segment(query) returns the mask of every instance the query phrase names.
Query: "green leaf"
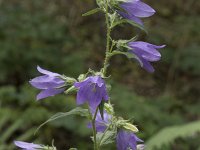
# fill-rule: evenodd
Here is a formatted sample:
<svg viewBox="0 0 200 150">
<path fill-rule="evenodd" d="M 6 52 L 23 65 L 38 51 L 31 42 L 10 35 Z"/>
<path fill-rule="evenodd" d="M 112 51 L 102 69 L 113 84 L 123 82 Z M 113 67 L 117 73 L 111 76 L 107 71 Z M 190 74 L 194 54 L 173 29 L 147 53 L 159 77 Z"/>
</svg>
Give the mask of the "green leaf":
<svg viewBox="0 0 200 150">
<path fill-rule="evenodd" d="M 37 128 L 36 132 L 43 126 L 49 122 L 56 120 L 60 118 L 61 118 L 71 115 L 77 115 L 85 117 L 89 117 L 89 113 L 88 109 L 84 109 L 80 107 L 75 107 L 77 108 L 70 110 L 72 111 L 66 112 L 61 112 L 57 113 L 48 119 L 47 121 L 43 123 Z"/>
<path fill-rule="evenodd" d="M 184 125 L 177 126 L 167 127 L 163 129 L 151 138 L 147 143 L 148 150 L 154 150 L 156 146 L 156 148 L 161 148 L 163 144 L 164 145 L 168 145 L 174 141 L 176 139 L 182 137 L 187 137 L 193 135 L 198 132 L 200 132 L 200 121 L 194 121 L 196 122 L 189 123 L 185 125 Z"/>
<path fill-rule="evenodd" d="M 99 144 L 99 146 L 101 146 L 109 144 L 114 142 L 116 136 L 116 132 L 114 131 L 108 131 L 105 133 L 99 133 L 101 132 L 97 133 L 97 141 Z"/>
<path fill-rule="evenodd" d="M 142 26 L 138 24 L 133 21 L 126 19 L 122 19 L 120 20 L 119 20 L 113 23 L 115 24 L 112 25 L 112 29 L 113 28 L 118 25 L 122 24 L 127 23 L 142 30 L 143 31 L 147 34 L 148 33 L 146 29 Z"/>
<path fill-rule="evenodd" d="M 96 8 L 94 9 L 93 9 L 81 15 L 83 16 L 87 16 L 92 15 L 102 10 L 100 8 Z"/>
</svg>

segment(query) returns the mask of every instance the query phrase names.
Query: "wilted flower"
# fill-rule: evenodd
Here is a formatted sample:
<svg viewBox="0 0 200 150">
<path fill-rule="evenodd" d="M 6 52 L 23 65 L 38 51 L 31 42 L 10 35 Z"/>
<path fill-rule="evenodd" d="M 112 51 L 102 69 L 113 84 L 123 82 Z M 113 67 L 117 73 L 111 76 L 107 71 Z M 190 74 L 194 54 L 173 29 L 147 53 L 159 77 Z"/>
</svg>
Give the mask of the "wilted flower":
<svg viewBox="0 0 200 150">
<path fill-rule="evenodd" d="M 112 118 L 111 114 L 110 116 L 105 110 L 103 114 L 103 119 L 99 111 L 98 112 L 95 120 L 95 124 L 97 132 L 104 132 L 109 124 Z M 88 125 L 89 128 L 92 128 L 92 126 L 90 122 Z"/>
<path fill-rule="evenodd" d="M 136 136 L 133 132 L 129 132 L 125 130 L 120 130 L 117 134 L 116 143 L 117 141 L 117 149 L 120 150 L 127 150 L 129 148 L 132 150 L 137 150 L 137 142 L 144 142 Z"/>
<path fill-rule="evenodd" d="M 102 100 L 107 101 L 109 99 L 108 94 L 106 90 L 106 85 L 104 80 L 99 76 L 91 76 L 82 81 L 83 82 L 78 82 L 74 83 L 74 86 L 79 89 L 77 95 L 77 103 L 78 105 L 82 104 L 86 102 L 88 102 L 90 107 L 95 110 L 97 106 L 101 103 Z"/>
<path fill-rule="evenodd" d="M 164 48 L 165 46 L 166 45 L 158 46 L 145 42 L 139 41 L 135 42 L 129 42 L 128 45 L 131 49 L 132 47 L 132 49 L 128 51 L 136 56 L 135 58 L 137 59 L 141 66 L 142 67 L 149 72 L 154 72 L 154 68 L 153 67 L 150 63 L 150 62 L 154 62 L 160 60 L 161 56 L 161 55 L 156 49 Z"/>
<path fill-rule="evenodd" d="M 148 17 L 152 16 L 155 12 L 155 10 L 148 5 L 144 3 L 139 0 L 126 0 L 128 1 L 121 3 L 119 6 L 125 11 L 118 11 L 118 12 L 121 16 L 125 18 L 133 21 L 141 25 L 143 25 L 143 24 L 140 18 Z"/>
<path fill-rule="evenodd" d="M 48 97 L 53 96 L 57 94 L 61 93 L 65 90 L 64 86 L 65 82 L 62 78 L 61 80 L 61 76 L 60 74 L 51 72 L 43 69 L 38 66 L 37 69 L 40 73 L 44 74 L 44 75 L 37 77 L 31 80 L 30 83 L 33 86 L 38 89 L 39 89 L 43 90 L 37 95 L 37 100 L 39 100 Z"/>
<path fill-rule="evenodd" d="M 42 146 L 38 144 L 30 143 L 19 141 L 14 141 L 14 144 L 18 147 L 23 149 L 24 150 L 39 150 L 43 148 Z"/>
</svg>

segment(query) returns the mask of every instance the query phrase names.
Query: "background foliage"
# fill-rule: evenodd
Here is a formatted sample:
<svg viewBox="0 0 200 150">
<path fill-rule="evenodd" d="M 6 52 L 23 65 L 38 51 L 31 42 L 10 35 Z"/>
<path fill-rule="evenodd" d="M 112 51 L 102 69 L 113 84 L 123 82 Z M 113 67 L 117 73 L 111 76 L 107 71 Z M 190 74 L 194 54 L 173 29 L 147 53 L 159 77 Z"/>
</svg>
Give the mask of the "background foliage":
<svg viewBox="0 0 200 150">
<path fill-rule="evenodd" d="M 55 141 L 55 145 L 61 149 L 72 147 L 77 147 L 82 150 L 88 150 L 92 147 L 89 136 L 91 133 L 87 127 L 87 122 L 78 117 L 70 117 L 50 123 L 42 128 L 34 135 L 35 129 L 43 122 L 56 112 L 69 111 L 75 104 L 75 95 L 66 96 L 62 95 L 36 102 L 35 97 L 38 91 L 32 88 L 28 83 L 29 80 L 37 75 L 36 66 L 39 65 L 50 70 L 72 76 L 78 76 L 81 72 L 86 72 L 87 68 L 97 69 L 101 67 L 104 56 L 105 38 L 104 17 L 100 14 L 88 17 L 81 17 L 81 14 L 94 7 L 96 3 L 92 0 L 6 0 L 0 0 L 0 67 L 1 71 L 0 76 L 0 150 L 9 150 L 14 149 L 13 144 L 14 139 L 29 141 L 43 142 L 50 145 L 53 138 Z M 134 62 L 127 61 L 125 57 L 121 56 L 115 56 L 111 62 L 112 67 L 109 71 L 113 78 L 112 83 L 113 86 L 111 94 L 116 111 L 125 118 L 133 118 L 135 122 L 142 131 L 139 136 L 145 140 L 149 145 L 149 149 L 156 146 L 158 150 L 193 150 L 200 149 L 199 144 L 199 134 L 200 104 L 200 65 L 199 61 L 200 55 L 200 3 L 196 0 L 185 1 L 181 0 L 159 0 L 161 1 L 146 0 L 147 3 L 157 10 L 157 14 L 150 18 L 145 20 L 145 25 L 150 35 L 140 33 L 139 39 L 148 41 L 157 44 L 166 44 L 167 46 L 162 52 L 162 61 L 154 65 L 156 69 L 155 74 L 148 74 L 143 70 Z M 128 26 L 125 29 L 120 27 L 112 33 L 115 38 L 131 37 L 133 33 L 139 32 Z M 109 149 L 116 149 L 113 144 Z"/>
</svg>

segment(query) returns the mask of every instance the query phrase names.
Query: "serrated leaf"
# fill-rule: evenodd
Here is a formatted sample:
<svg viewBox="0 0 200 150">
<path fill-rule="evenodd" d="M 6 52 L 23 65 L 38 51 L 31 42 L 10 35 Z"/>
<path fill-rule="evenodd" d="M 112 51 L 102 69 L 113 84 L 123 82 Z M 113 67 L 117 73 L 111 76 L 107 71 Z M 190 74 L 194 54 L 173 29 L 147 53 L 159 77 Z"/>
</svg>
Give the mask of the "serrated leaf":
<svg viewBox="0 0 200 150">
<path fill-rule="evenodd" d="M 87 16 L 92 15 L 102 10 L 100 8 L 96 8 L 94 9 L 93 9 L 81 15 L 83 16 Z"/>
<path fill-rule="evenodd" d="M 43 126 L 47 123 L 55 120 L 61 118 L 71 115 L 77 115 L 85 117 L 89 117 L 89 113 L 88 109 L 84 109 L 80 107 L 75 107 L 77 108 L 70 110 L 72 111 L 66 112 L 61 112 L 57 113 L 51 117 L 45 122 L 38 127 L 36 131 L 36 132 Z"/>
<path fill-rule="evenodd" d="M 126 19 L 122 19 L 117 21 L 112 25 L 112 29 L 113 28 L 118 25 L 122 24 L 127 23 L 142 30 L 143 31 L 147 34 L 148 33 L 146 29 L 141 25 L 137 23 L 134 22 L 134 21 Z"/>
</svg>

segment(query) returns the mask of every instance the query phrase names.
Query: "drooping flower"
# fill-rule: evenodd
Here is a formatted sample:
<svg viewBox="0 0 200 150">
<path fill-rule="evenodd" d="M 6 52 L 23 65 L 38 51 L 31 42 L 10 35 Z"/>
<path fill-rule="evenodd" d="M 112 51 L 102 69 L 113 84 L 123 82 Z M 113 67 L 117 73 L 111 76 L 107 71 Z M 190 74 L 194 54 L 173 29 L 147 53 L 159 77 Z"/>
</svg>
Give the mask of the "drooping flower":
<svg viewBox="0 0 200 150">
<path fill-rule="evenodd" d="M 141 67 L 142 67 L 149 72 L 154 72 L 154 69 L 150 62 L 155 62 L 160 60 L 161 56 L 161 55 L 156 49 L 164 48 L 165 46 L 166 45 L 158 46 L 154 45 L 149 43 L 140 41 L 135 41 L 137 42 L 129 42 L 128 45 L 131 49 L 132 48 L 129 52 L 135 55 L 136 60 L 140 63 Z"/>
<path fill-rule="evenodd" d="M 129 132 L 125 130 L 120 130 L 117 134 L 116 140 L 117 144 L 117 150 L 128 150 L 128 148 L 132 150 L 137 150 L 137 142 L 144 142 L 136 136 L 133 132 Z"/>
<path fill-rule="evenodd" d="M 77 98 L 77 103 L 78 105 L 82 104 L 86 102 L 89 104 L 90 108 L 95 110 L 96 108 L 103 100 L 106 101 L 109 99 L 108 94 L 106 90 L 106 85 L 104 80 L 99 76 L 91 76 L 82 81 L 83 82 L 78 82 L 74 83 L 74 85 L 77 89 L 78 87 Z"/>
<path fill-rule="evenodd" d="M 119 6 L 125 11 L 118 11 L 118 12 L 122 17 L 133 21 L 141 25 L 143 25 L 143 23 L 140 18 L 143 18 L 152 16 L 155 12 L 155 10 L 148 5 L 143 2 L 142 2 L 139 0 L 126 0 L 128 1 L 121 3 Z"/>
<path fill-rule="evenodd" d="M 37 95 L 37 100 L 39 100 L 47 97 L 54 96 L 54 95 L 62 93 L 65 89 L 64 87 L 65 81 L 62 79 L 60 74 L 51 72 L 43 69 L 38 66 L 37 69 L 39 72 L 43 74 L 44 75 L 35 78 L 29 81 L 32 86 L 38 89 L 39 89 L 43 90 Z"/>
<path fill-rule="evenodd" d="M 110 124 L 112 117 L 112 116 L 105 111 L 104 110 L 103 117 L 104 115 L 103 119 L 102 117 L 99 111 L 98 111 L 95 121 L 96 131 L 99 132 L 104 132 L 109 124 Z M 90 122 L 88 125 L 89 128 L 92 128 L 92 124 Z M 93 114 L 94 116 L 94 113 Z"/>
<path fill-rule="evenodd" d="M 23 149 L 24 150 L 40 150 L 44 147 L 38 144 L 30 143 L 19 141 L 14 141 L 14 144 L 18 147 Z"/>
</svg>

